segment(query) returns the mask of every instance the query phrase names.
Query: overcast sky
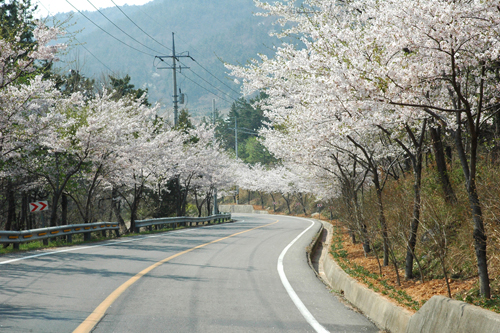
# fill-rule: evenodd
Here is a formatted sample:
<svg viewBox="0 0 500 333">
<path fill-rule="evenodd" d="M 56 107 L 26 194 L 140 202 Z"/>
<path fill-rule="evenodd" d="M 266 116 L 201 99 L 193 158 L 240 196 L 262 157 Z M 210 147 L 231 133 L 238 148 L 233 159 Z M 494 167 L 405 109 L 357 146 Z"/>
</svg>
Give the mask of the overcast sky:
<svg viewBox="0 0 500 333">
<path fill-rule="evenodd" d="M 49 15 L 53 15 L 57 13 L 75 11 L 75 9 L 65 0 L 32 0 L 32 4 L 38 4 L 38 10 L 37 17 L 44 17 Z M 113 2 L 111 0 L 90 0 L 96 7 L 100 9 L 102 8 L 113 7 L 115 2 L 119 6 L 127 4 L 128 5 L 142 5 L 153 0 L 113 0 Z M 78 9 L 83 11 L 84 10 L 93 11 L 95 10 L 90 3 L 86 0 L 67 0 Z"/>
</svg>

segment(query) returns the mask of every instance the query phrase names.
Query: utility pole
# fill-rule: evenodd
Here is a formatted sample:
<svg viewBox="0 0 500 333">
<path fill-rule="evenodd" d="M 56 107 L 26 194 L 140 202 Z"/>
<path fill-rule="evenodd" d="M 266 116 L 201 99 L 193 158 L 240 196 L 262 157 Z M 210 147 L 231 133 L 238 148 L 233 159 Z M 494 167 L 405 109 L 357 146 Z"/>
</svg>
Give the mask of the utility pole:
<svg viewBox="0 0 500 333">
<path fill-rule="evenodd" d="M 213 215 L 214 215 L 218 214 L 218 210 L 217 195 L 217 189 L 218 188 L 214 187 L 214 200 L 213 211 Z M 215 128 L 216 122 L 216 112 L 215 103 L 215 99 L 212 100 L 213 118 L 213 122 Z M 215 132 L 214 134 L 214 144 L 215 142 Z"/>
<path fill-rule="evenodd" d="M 183 55 L 184 52 L 180 54 L 175 54 L 175 47 L 174 32 L 172 32 L 172 56 L 156 56 L 160 61 L 164 62 L 164 58 L 172 58 L 172 67 L 158 67 L 158 69 L 173 69 L 173 94 L 174 120 L 174 126 L 176 127 L 178 124 L 178 98 L 179 96 L 177 92 L 177 83 L 176 78 L 177 70 L 178 68 L 180 72 L 183 69 L 189 69 L 189 67 L 184 67 L 180 65 L 177 65 L 177 61 L 180 61 L 179 58 L 189 58 L 194 61 L 187 51 L 187 55 Z"/>
<path fill-rule="evenodd" d="M 238 160 L 238 138 L 237 121 L 237 115 L 235 111 L 235 146 L 236 160 Z M 239 188 L 237 184 L 236 187 L 236 204 L 239 204 Z"/>
</svg>

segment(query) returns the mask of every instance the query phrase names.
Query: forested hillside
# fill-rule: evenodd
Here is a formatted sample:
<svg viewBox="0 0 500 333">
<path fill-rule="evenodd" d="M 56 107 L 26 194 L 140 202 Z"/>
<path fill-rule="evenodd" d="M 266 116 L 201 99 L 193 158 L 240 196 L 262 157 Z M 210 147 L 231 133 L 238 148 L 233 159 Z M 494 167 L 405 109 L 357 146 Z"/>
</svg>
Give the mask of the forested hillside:
<svg viewBox="0 0 500 333">
<path fill-rule="evenodd" d="M 228 110 L 235 99 L 239 98 L 239 86 L 227 77 L 223 62 L 244 64 L 258 53 L 270 54 L 275 39 L 269 37 L 268 32 L 274 28 L 270 20 L 259 16 L 254 16 L 255 8 L 252 0 L 220 0 L 216 1 L 200 0 L 188 1 L 156 0 L 141 6 L 133 6 L 113 7 L 92 12 L 75 13 L 66 25 L 68 32 L 75 33 L 75 40 L 57 65 L 62 71 L 79 70 L 84 76 L 93 77 L 99 80 L 110 74 L 121 76 L 129 75 L 133 84 L 139 88 L 147 88 L 149 92 L 149 100 L 153 103 L 158 101 L 171 112 L 173 90 L 171 70 L 156 68 L 172 66 L 169 57 L 161 65 L 155 56 L 171 55 L 172 41 L 172 32 L 175 32 L 175 42 L 176 54 L 187 51 L 197 61 L 194 62 L 188 58 L 180 58 L 183 66 L 191 67 L 177 75 L 178 86 L 187 96 L 187 107 L 193 116 L 205 115 L 210 112 L 212 99 L 216 97 L 217 109 Z M 59 14 L 54 17 L 60 22 L 68 18 L 68 14 Z"/>
</svg>

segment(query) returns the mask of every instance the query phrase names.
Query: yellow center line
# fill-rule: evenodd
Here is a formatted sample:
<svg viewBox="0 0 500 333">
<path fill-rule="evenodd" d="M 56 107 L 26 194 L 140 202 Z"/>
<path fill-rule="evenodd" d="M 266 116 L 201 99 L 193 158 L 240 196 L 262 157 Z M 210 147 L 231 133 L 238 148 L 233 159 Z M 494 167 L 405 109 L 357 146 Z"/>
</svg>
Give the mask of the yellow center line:
<svg viewBox="0 0 500 333">
<path fill-rule="evenodd" d="M 103 317 L 108 309 L 120 295 L 139 279 L 154 269 L 163 264 L 175 258 L 192 251 L 206 246 L 244 233 L 271 225 L 276 223 L 280 220 L 275 220 L 277 221 L 268 224 L 242 231 L 216 240 L 203 244 L 194 247 L 178 253 L 164 259 L 146 268 L 128 280 L 115 290 L 73 331 L 73 333 L 89 333 L 96 326 Z"/>
</svg>

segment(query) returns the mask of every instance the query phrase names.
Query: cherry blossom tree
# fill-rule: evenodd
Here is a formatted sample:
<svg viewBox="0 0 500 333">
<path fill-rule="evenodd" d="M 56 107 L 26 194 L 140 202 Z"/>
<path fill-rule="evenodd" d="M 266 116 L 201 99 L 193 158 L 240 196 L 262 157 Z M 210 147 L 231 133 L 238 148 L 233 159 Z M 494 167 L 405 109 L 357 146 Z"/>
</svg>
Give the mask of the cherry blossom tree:
<svg viewBox="0 0 500 333">
<path fill-rule="evenodd" d="M 431 126 L 430 118 L 453 135 L 464 173 L 474 224 L 473 232 L 482 295 L 490 297 L 486 258 L 486 237 L 479 198 L 476 188 L 477 152 L 481 128 L 492 118 L 488 115 L 496 108 L 499 92 L 494 73 L 499 53 L 499 19 L 497 4 L 490 0 L 478 2 L 453 2 L 430 0 L 401 2 L 389 1 L 365 1 L 337 2 L 325 0 L 310 0 L 297 7 L 294 1 L 283 1 L 272 4 L 256 1 L 257 6 L 265 11 L 264 15 L 279 16 L 278 23 L 286 27 L 279 36 L 299 35 L 302 47 L 285 43 L 277 48 L 274 58 L 264 56 L 245 67 L 227 65 L 233 75 L 243 79 L 245 93 L 249 94 L 257 90 L 264 90 L 269 98 L 260 104 L 265 108 L 272 128 L 264 133 L 268 149 L 278 156 L 309 164 L 332 134 L 343 135 L 352 145 L 363 152 L 366 143 L 353 138 L 352 132 L 373 138 L 377 135 L 375 129 L 389 134 L 412 159 L 415 173 L 415 198 L 411 237 L 415 237 L 419 216 L 419 170 L 423 132 L 413 132 L 426 123 Z M 367 151 L 356 155 L 365 157 L 366 162 L 380 158 Z M 378 170 L 372 167 L 371 175 L 376 188 Z M 401 135 L 408 135 L 406 143 L 402 144 Z M 409 252 L 414 245 L 410 238 Z"/>
</svg>

